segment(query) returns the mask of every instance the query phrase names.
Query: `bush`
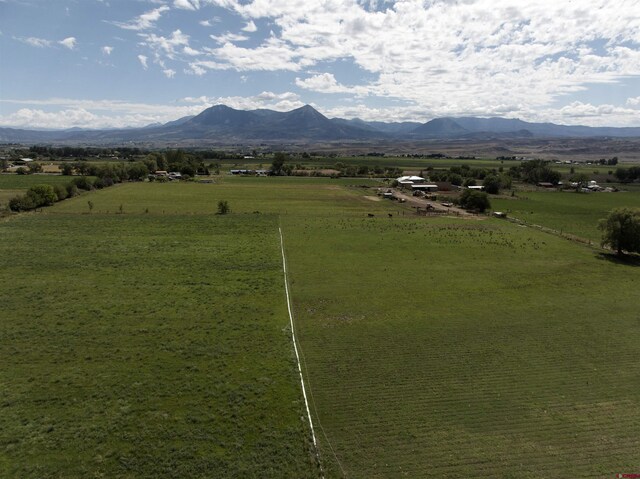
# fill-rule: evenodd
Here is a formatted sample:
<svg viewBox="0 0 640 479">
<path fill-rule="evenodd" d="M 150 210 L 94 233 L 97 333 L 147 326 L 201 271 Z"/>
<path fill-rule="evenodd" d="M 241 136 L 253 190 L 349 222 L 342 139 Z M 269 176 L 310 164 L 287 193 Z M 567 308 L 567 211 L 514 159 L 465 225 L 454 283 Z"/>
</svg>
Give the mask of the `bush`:
<svg viewBox="0 0 640 479">
<path fill-rule="evenodd" d="M 74 184 L 78 189 L 83 190 L 89 191 L 93 189 L 93 182 L 88 178 L 84 176 L 80 176 L 82 177 L 75 178 L 72 180 L 72 184 Z"/>
<path fill-rule="evenodd" d="M 230 212 L 230 207 L 227 201 L 225 200 L 220 200 L 218 203 L 218 214 L 223 215 L 224 215 Z"/>
<path fill-rule="evenodd" d="M 54 187 L 54 191 L 57 197 L 57 200 L 60 201 L 66 199 L 68 196 L 68 191 L 66 187 L 62 185 L 58 184 L 57 183 Z"/>
<path fill-rule="evenodd" d="M 36 208 L 36 206 L 32 198 L 28 196 L 24 195 L 22 196 L 17 196 L 13 198 L 9 201 L 9 206 L 10 210 L 18 212 L 21 211 L 27 211 Z"/>
<path fill-rule="evenodd" d="M 77 196 L 79 194 L 79 190 L 77 186 L 76 185 L 72 183 L 73 184 L 68 184 L 66 188 L 67 190 L 67 197 L 70 198 Z"/>
<path fill-rule="evenodd" d="M 36 207 L 47 206 L 53 205 L 58 199 L 56 194 L 52 185 L 42 184 L 40 185 L 34 185 L 28 190 L 26 195 L 31 198 Z"/>
</svg>

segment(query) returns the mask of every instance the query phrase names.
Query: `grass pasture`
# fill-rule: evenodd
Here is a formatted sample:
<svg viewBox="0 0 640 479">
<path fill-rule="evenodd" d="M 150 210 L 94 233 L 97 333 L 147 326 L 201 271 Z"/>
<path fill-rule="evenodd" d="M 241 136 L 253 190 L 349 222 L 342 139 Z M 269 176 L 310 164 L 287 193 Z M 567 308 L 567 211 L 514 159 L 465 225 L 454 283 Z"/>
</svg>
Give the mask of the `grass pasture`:
<svg viewBox="0 0 640 479">
<path fill-rule="evenodd" d="M 39 184 L 49 184 L 53 185 L 58 184 L 66 185 L 72 181 L 73 177 L 60 175 L 40 174 L 25 175 L 11 174 L 0 174 L 0 190 L 11 189 L 13 190 L 28 189 L 33 186 Z"/>
<path fill-rule="evenodd" d="M 545 191 L 520 193 L 519 197 L 514 198 L 491 198 L 492 210 L 499 211 L 506 211 L 511 216 L 522 220 L 591 240 L 597 243 L 601 237 L 601 231 L 597 229 L 599 219 L 605 218 L 612 209 L 622 207 L 631 207 L 640 208 L 640 190 L 633 188 L 624 188 L 628 190 L 615 193 L 584 193 Z"/>
<path fill-rule="evenodd" d="M 640 461 L 640 321 L 637 298 L 640 268 L 606 259 L 598 250 L 498 219 L 418 218 L 395 203 L 374 200 L 361 181 L 346 179 L 224 177 L 216 183 L 123 184 L 61 202 L 41 213 L 20 215 L 1 222 L 4 291 L 0 383 L 0 477 L 319 477 L 311 453 L 288 328 L 277 228 L 282 225 L 296 326 L 325 476 L 359 478 L 416 477 L 593 478 L 635 472 Z M 233 214 L 216 217 L 218 200 L 228 200 Z M 96 205 L 90 215 L 87 200 Z"/>
<path fill-rule="evenodd" d="M 57 206 L 44 213 L 23 215 L 1 223 L 2 295 L 0 397 L 0 477 L 65 478 L 106 477 L 132 478 L 317 477 L 308 435 L 290 339 L 275 215 L 217 217 L 210 215 L 177 216 L 56 213 Z M 83 204 L 88 195 L 58 205 Z M 92 196 L 119 192 L 116 188 Z M 180 198 L 166 196 L 173 205 Z"/>
<path fill-rule="evenodd" d="M 32 175 L 0 174 L 0 209 L 6 207 L 11 199 L 16 196 L 22 194 L 31 187 L 38 184 L 49 184 L 53 185 L 58 184 L 67 185 L 71 180 L 70 176 L 36 174 Z"/>
<path fill-rule="evenodd" d="M 594 251 L 553 236 L 497 220 L 471 221 L 441 219 L 419 220 L 404 218 L 345 219 L 345 218 L 284 219 L 295 309 L 318 426 L 325 465 L 333 477 L 511 477 L 515 478 L 610 477 L 616 472 L 634 470 L 640 459 L 640 441 L 637 432 L 640 422 L 640 322 L 636 292 L 640 282 L 639 268 L 603 261 Z"/>
</svg>

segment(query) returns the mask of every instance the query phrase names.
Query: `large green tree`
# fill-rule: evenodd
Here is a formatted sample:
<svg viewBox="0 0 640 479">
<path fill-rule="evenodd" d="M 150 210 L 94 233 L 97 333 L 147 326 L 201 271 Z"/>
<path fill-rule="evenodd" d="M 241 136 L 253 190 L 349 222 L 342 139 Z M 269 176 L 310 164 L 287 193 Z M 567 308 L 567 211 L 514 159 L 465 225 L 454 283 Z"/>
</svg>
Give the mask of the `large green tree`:
<svg viewBox="0 0 640 479">
<path fill-rule="evenodd" d="M 468 189 L 465 189 L 462 193 L 458 201 L 461 207 L 470 210 L 479 212 L 483 212 L 491 207 L 489 199 L 487 193 L 480 191 Z"/>
<path fill-rule="evenodd" d="M 624 208 L 619 208 L 611 211 L 607 218 L 600 220 L 599 227 L 603 232 L 602 245 L 611 247 L 618 255 L 622 255 L 624 251 L 640 253 L 640 209 Z"/>
</svg>

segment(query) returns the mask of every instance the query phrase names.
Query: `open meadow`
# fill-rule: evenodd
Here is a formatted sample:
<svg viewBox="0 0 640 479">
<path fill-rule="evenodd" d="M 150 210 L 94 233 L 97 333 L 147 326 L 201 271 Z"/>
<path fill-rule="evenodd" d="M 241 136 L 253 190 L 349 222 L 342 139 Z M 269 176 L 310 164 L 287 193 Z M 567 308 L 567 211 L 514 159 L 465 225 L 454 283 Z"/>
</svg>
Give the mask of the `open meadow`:
<svg viewBox="0 0 640 479">
<path fill-rule="evenodd" d="M 540 225 L 598 243 L 602 233 L 598 228 L 598 221 L 606 216 L 613 208 L 628 207 L 640 208 L 640 189 L 630 186 L 622 185 L 623 191 L 612 193 L 585 193 L 546 191 L 530 192 L 520 192 L 516 197 L 492 198 L 491 202 L 493 210 L 506 212 L 511 216 L 530 223 Z"/>
<path fill-rule="evenodd" d="M 640 320 L 637 296 L 640 268 L 613 260 L 599 250 L 498 219 L 417 218 L 408 207 L 376 199 L 369 180 L 298 178 L 224 178 L 214 183 L 129 183 L 82 195 L 34 214 L 25 214 L 1 221 L 3 294 L 0 438 L 0 476 L 18 477 L 319 477 L 309 436 L 290 337 L 277 229 L 282 226 L 294 315 L 324 477 L 500 477 L 509 478 L 613 477 L 617 473 L 635 473 L 640 460 Z M 563 221 L 586 225 L 587 220 L 571 217 L 576 208 L 565 208 Z M 214 215 L 219 200 L 229 201 L 231 215 Z M 503 200 L 515 204 L 530 200 Z"/>
<path fill-rule="evenodd" d="M 6 174 L 0 174 L 0 209 L 5 208 L 8 204 L 10 199 L 18 195 L 22 194 L 32 186 L 40 184 L 46 184 L 55 185 L 57 184 L 64 185 L 68 184 L 72 179 L 68 176 L 38 174 L 28 175 Z"/>
<path fill-rule="evenodd" d="M 291 343 L 282 275 L 277 215 L 215 216 L 207 213 L 195 215 L 111 214 L 85 214 L 82 207 L 65 213 L 66 206 L 86 206 L 87 198 L 107 196 L 122 191 L 116 188 L 66 201 L 42 213 L 23 215 L 0 222 L 2 295 L 0 397 L 0 477 L 49 478 L 119 477 L 126 478 L 318 477 L 310 440 Z M 168 190 L 164 195 L 167 205 L 180 204 L 181 198 Z M 126 185 L 133 195 L 144 195 L 142 185 Z"/>
</svg>

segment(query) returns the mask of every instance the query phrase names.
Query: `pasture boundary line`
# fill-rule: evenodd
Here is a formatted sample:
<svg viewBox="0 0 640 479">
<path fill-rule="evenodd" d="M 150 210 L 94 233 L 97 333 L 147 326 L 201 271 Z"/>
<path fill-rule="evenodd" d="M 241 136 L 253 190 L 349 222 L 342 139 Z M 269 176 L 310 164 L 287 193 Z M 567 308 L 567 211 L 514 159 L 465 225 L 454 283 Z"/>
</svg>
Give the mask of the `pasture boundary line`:
<svg viewBox="0 0 640 479">
<path fill-rule="evenodd" d="M 596 243 L 595 243 L 590 239 L 584 238 L 568 233 L 564 233 L 563 231 L 532 223 L 526 221 L 515 217 L 507 217 L 506 220 L 514 224 L 539 230 L 539 231 L 559 237 L 573 242 L 588 246 L 593 249 L 599 249 Z"/>
<path fill-rule="evenodd" d="M 324 474 L 320 460 L 319 451 L 312 419 L 311 417 L 302 370 L 295 332 L 291 304 L 288 283 L 288 279 L 284 249 L 283 238 L 281 227 L 279 226 L 279 231 L 281 251 L 282 257 L 285 288 L 292 340 L 296 357 L 301 386 L 306 410 L 308 422 L 310 427 L 317 462 L 320 468 L 320 474 L 322 479 L 324 479 Z"/>
</svg>

